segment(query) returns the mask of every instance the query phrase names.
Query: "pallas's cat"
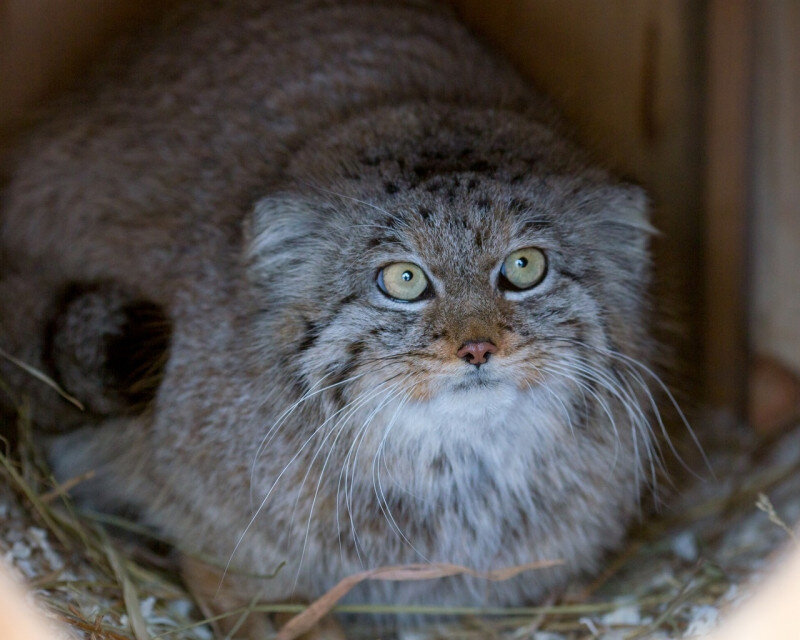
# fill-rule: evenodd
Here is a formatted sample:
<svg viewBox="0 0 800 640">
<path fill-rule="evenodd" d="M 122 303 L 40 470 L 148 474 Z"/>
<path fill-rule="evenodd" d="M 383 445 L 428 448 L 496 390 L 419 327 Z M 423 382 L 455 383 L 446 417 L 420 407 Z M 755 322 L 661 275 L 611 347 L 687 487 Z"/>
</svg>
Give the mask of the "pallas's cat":
<svg viewBox="0 0 800 640">
<path fill-rule="evenodd" d="M 561 565 L 493 584 L 472 576 L 413 583 L 368 582 L 351 592 L 350 601 L 447 605 L 513 605 L 535 602 L 597 564 L 620 541 L 652 467 L 646 290 L 649 277 L 647 203 L 642 191 L 595 167 L 560 133 L 544 103 L 507 66 L 485 51 L 448 10 L 433 3 L 302 0 L 192 3 L 131 44 L 111 51 L 109 63 L 23 145 L 2 196 L 1 349 L 52 376 L 86 407 L 81 412 L 4 360 L 2 377 L 34 397 L 33 414 L 40 427 L 61 429 L 50 454 L 62 478 L 97 470 L 82 492 L 107 508 L 133 503 L 148 523 L 237 576 L 278 572 L 271 580 L 239 580 L 242 597 L 279 601 L 313 599 L 345 576 L 366 567 L 441 560 L 484 570 L 543 560 L 562 560 Z"/>
</svg>

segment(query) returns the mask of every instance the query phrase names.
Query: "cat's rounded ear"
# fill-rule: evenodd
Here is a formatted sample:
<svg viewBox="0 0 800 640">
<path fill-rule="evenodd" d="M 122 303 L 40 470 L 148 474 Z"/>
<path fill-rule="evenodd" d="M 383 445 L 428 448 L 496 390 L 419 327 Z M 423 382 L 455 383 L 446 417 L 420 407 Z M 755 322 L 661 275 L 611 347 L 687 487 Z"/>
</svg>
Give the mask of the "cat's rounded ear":
<svg viewBox="0 0 800 640">
<path fill-rule="evenodd" d="M 643 255 L 647 255 L 650 238 L 660 232 L 650 223 L 650 198 L 644 189 L 636 185 L 628 183 L 621 183 L 611 187 L 603 193 L 601 209 L 595 219 L 595 223 L 604 235 L 617 242 L 621 241 L 631 248 L 635 248 Z"/>
<path fill-rule="evenodd" d="M 301 196 L 283 193 L 269 196 L 259 200 L 244 223 L 244 260 L 251 276 L 260 279 L 273 276 L 280 270 L 288 270 L 300 268 L 314 246 L 319 232 L 319 216 L 313 204 Z"/>
<path fill-rule="evenodd" d="M 644 189 L 634 184 L 625 183 L 615 186 L 611 195 L 611 201 L 607 211 L 606 222 L 629 228 L 638 232 L 644 237 L 658 234 L 657 229 L 650 223 L 650 199 Z"/>
</svg>

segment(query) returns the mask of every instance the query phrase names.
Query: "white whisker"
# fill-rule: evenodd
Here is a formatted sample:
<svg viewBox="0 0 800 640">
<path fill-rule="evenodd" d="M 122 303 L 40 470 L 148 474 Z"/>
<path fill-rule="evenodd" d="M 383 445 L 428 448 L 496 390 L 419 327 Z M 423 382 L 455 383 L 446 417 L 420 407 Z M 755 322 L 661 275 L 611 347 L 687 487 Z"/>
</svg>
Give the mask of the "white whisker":
<svg viewBox="0 0 800 640">
<path fill-rule="evenodd" d="M 548 363 L 547 367 L 542 367 L 542 370 L 561 375 L 581 388 L 596 400 L 598 404 L 608 418 L 615 434 L 615 452 L 612 467 L 616 466 L 619 454 L 620 438 L 617 423 L 612 411 L 605 399 L 574 375 L 574 371 L 566 365 L 552 363 Z"/>
<path fill-rule="evenodd" d="M 701 479 L 699 475 L 687 465 L 673 445 L 651 392 L 648 386 L 637 369 L 643 372 L 652 379 L 666 396 L 687 431 L 700 454 L 706 466 L 713 475 L 713 470 L 704 450 L 683 411 L 672 393 L 658 374 L 645 364 L 632 357 L 612 349 L 597 347 L 580 341 L 565 338 L 564 340 L 596 351 L 626 365 L 628 369 L 650 396 L 650 401 L 656 414 L 660 429 L 672 453 L 683 467 L 696 478 Z"/>
<path fill-rule="evenodd" d="M 651 476 L 655 487 L 657 479 L 653 462 L 653 448 L 651 444 L 652 438 L 646 436 L 652 432 L 649 421 L 641 406 L 639 401 L 626 382 L 624 387 L 623 383 L 585 358 L 578 357 L 567 357 L 563 359 L 589 379 L 597 383 L 619 401 L 633 428 L 646 430 L 642 435 L 651 469 Z M 640 459 L 637 450 L 636 461 Z M 662 462 L 658 457 L 659 466 Z"/>
<path fill-rule="evenodd" d="M 336 435 L 325 458 L 315 489 L 306 524 L 304 540 L 299 561 L 293 591 L 297 585 L 310 534 L 310 528 L 314 509 L 327 465 L 334 450 L 336 441 L 344 431 L 347 421 L 355 412 L 377 396 L 385 392 L 389 396 L 402 384 L 403 380 L 396 383 L 387 389 L 381 388 L 394 378 L 390 379 L 379 384 L 377 389 L 373 390 L 369 395 L 358 400 L 357 404 L 349 403 L 350 410 L 338 420 L 325 437 L 311 460 L 298 492 L 298 497 L 295 503 L 295 509 L 302 489 L 318 455 L 328 438 L 336 431 Z M 384 398 L 374 410 L 368 415 L 372 416 L 377 413 L 387 400 Z M 292 517 L 294 517 L 294 508 Z"/>
<path fill-rule="evenodd" d="M 411 395 L 406 395 L 399 404 L 388 426 L 373 458 L 372 468 L 373 482 L 373 489 L 384 517 L 392 530 L 426 563 L 431 561 L 421 552 L 411 542 L 399 526 L 391 513 L 380 478 L 380 460 L 388 437 L 395 423 L 398 413 Z"/>
<path fill-rule="evenodd" d="M 255 468 L 259 457 L 264 448 L 269 444 L 279 428 L 289 417 L 296 408 L 311 398 L 327 390 L 353 381 L 365 375 L 365 372 L 314 391 L 314 389 L 333 373 L 332 372 L 322 376 L 303 396 L 292 404 L 280 414 L 273 424 L 267 431 L 260 442 L 252 461 L 250 472 L 250 481 L 251 503 L 253 499 L 252 494 L 254 487 L 254 480 Z"/>
<path fill-rule="evenodd" d="M 267 503 L 275 488 L 285 473 L 305 449 L 308 444 L 324 427 L 331 418 L 329 417 L 311 433 L 301 445 L 297 451 L 282 469 L 269 488 L 256 510 L 239 536 L 236 542 L 223 571 L 220 581 L 221 586 L 234 557 L 246 535 Z M 356 377 L 362 377 L 365 373 Z"/>
<path fill-rule="evenodd" d="M 568 362 L 585 376 L 603 387 L 619 401 L 628 418 L 631 425 L 632 442 L 637 465 L 642 464 L 639 452 L 637 431 L 641 436 L 645 447 L 646 457 L 650 470 L 651 482 L 654 496 L 657 496 L 658 476 L 656 472 L 656 463 L 663 472 L 664 468 L 661 452 L 653 435 L 650 421 L 644 411 L 639 400 L 624 377 L 612 377 L 613 369 L 609 372 L 600 368 L 586 358 L 575 355 L 571 357 L 565 357 L 564 361 Z M 639 469 L 637 467 L 637 485 Z"/>
</svg>

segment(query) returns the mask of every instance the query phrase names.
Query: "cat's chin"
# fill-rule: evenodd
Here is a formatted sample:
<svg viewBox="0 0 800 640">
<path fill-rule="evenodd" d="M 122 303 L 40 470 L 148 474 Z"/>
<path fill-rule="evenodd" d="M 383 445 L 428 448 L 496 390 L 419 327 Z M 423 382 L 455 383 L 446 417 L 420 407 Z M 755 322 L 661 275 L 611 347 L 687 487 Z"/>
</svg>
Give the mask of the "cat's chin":
<svg viewBox="0 0 800 640">
<path fill-rule="evenodd" d="M 449 395 L 455 397 L 458 403 L 468 403 L 477 402 L 491 405 L 498 401 L 502 404 L 504 398 L 513 393 L 523 393 L 527 396 L 532 387 L 521 385 L 516 380 L 497 368 L 487 367 L 476 368 L 471 367 L 467 372 L 456 376 L 448 376 L 445 382 L 439 384 L 438 395 L 443 397 Z"/>
<path fill-rule="evenodd" d="M 517 428 L 521 423 L 529 422 L 531 416 L 543 413 L 547 409 L 536 389 L 521 389 L 512 380 L 489 374 L 463 376 L 442 386 L 430 398 L 406 402 L 396 419 L 398 423 L 394 429 L 405 431 L 409 435 L 417 433 L 446 435 L 465 434 L 476 435 L 485 432 L 495 432 L 499 429 Z"/>
<path fill-rule="evenodd" d="M 479 394 L 489 390 L 496 389 L 504 383 L 500 380 L 484 376 L 471 376 L 455 381 L 446 391 L 453 394 Z"/>
</svg>

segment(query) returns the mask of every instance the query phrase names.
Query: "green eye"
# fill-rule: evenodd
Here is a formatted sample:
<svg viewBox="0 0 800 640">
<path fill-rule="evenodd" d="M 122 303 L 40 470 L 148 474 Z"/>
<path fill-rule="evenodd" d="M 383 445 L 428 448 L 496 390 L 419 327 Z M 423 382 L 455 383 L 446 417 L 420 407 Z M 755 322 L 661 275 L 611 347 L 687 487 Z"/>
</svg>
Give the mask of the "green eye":
<svg viewBox="0 0 800 640">
<path fill-rule="evenodd" d="M 417 300 L 423 297 L 428 290 L 429 286 L 428 280 L 421 268 L 412 263 L 404 262 L 397 262 L 382 268 L 378 274 L 377 281 L 378 287 L 387 295 L 395 299 L 408 302 Z"/>
<path fill-rule="evenodd" d="M 533 247 L 528 247 L 513 252 L 506 257 L 500 270 L 500 279 L 499 284 L 501 288 L 512 291 L 520 291 L 529 289 L 542 282 L 547 270 L 547 263 L 545 255 L 540 249 Z"/>
</svg>

